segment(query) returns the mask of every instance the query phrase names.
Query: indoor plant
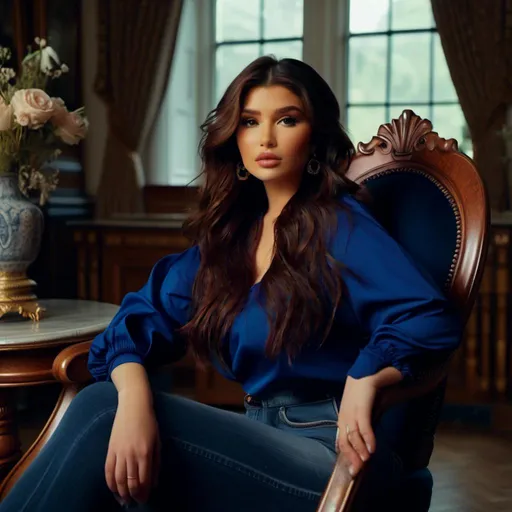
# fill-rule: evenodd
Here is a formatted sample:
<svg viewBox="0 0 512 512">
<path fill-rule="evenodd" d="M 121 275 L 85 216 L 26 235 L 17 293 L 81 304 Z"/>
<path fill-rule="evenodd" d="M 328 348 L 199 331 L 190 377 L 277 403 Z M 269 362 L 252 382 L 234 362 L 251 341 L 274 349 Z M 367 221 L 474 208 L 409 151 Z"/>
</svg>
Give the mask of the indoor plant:
<svg viewBox="0 0 512 512">
<path fill-rule="evenodd" d="M 52 98 L 46 91 L 52 81 L 68 71 L 67 67 L 61 63 L 55 51 L 43 39 L 35 38 L 36 49 L 30 48 L 17 73 L 8 64 L 12 54 L 8 48 L 0 47 L 0 316 L 7 312 L 15 312 L 38 319 L 40 310 L 34 292 L 35 283 L 27 278 L 26 272 L 28 267 L 36 258 L 39 252 L 43 228 L 43 216 L 41 210 L 28 199 L 28 190 L 39 190 L 40 206 L 45 203 L 49 194 L 57 186 L 57 173 L 49 165 L 61 152 L 66 145 L 78 144 L 87 134 L 87 121 L 82 108 L 70 113 L 61 98 Z"/>
</svg>

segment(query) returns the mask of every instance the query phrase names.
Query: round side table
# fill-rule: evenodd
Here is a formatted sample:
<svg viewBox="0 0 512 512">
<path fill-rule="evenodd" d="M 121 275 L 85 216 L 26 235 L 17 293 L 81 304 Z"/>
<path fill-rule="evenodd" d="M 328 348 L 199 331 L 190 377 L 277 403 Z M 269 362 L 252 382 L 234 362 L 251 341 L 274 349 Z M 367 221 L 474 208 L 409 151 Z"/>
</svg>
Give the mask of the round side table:
<svg viewBox="0 0 512 512">
<path fill-rule="evenodd" d="M 58 353 L 67 346 L 80 342 L 91 340 L 105 329 L 118 310 L 119 306 L 91 301 L 50 299 L 38 301 L 40 305 L 46 309 L 45 315 L 38 323 L 18 316 L 5 316 L 0 319 L 0 480 L 4 478 L 21 456 L 20 443 L 15 417 L 15 409 L 13 401 L 13 390 L 18 387 L 40 385 L 55 382 L 52 371 L 52 364 Z"/>
</svg>

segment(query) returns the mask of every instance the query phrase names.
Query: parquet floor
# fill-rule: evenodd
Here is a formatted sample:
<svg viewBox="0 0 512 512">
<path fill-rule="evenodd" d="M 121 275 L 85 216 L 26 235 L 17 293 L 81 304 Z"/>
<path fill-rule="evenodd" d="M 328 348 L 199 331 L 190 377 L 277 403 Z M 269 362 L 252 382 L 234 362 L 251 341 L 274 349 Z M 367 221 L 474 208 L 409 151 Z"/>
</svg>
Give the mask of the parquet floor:
<svg viewBox="0 0 512 512">
<path fill-rule="evenodd" d="M 435 449 L 430 466 L 435 482 L 433 498 L 430 512 L 512 512 L 512 439 L 507 439 L 495 435 L 454 431 L 442 431 L 438 433 Z"/>
</svg>

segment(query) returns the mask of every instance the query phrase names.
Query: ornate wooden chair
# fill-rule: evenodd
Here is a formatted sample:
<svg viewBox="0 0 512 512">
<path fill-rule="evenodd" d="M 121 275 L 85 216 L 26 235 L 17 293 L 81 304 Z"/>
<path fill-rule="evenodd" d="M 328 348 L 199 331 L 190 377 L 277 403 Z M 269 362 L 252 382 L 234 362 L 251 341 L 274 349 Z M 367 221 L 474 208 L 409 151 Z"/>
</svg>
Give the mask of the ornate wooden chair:
<svg viewBox="0 0 512 512">
<path fill-rule="evenodd" d="M 371 195 L 373 212 L 385 228 L 434 279 L 459 309 L 465 322 L 468 318 L 474 303 L 483 271 L 488 248 L 489 212 L 486 190 L 472 160 L 458 151 L 455 139 L 442 139 L 433 131 L 431 122 L 416 115 L 410 110 L 405 110 L 399 118 L 381 127 L 369 143 L 359 143 L 357 153 L 348 172 L 348 178 L 365 185 Z M 403 444 L 410 450 L 405 463 L 407 470 L 402 489 L 387 503 L 382 503 L 382 510 L 423 512 L 428 510 L 432 491 L 432 477 L 427 468 L 433 448 L 434 436 L 443 400 L 450 355 L 445 355 L 436 360 L 419 362 L 420 376 L 415 384 L 387 389 L 382 396 L 381 409 L 375 412 L 375 421 L 386 407 L 401 402 L 408 402 L 407 438 Z M 319 512 L 342 512 L 352 511 L 365 476 L 364 469 L 355 480 L 350 477 L 340 457 L 321 501 Z"/>
<path fill-rule="evenodd" d="M 372 206 L 381 223 L 432 276 L 459 308 L 465 321 L 470 314 L 480 282 L 486 256 L 489 225 L 488 203 L 484 186 L 472 161 L 458 150 L 455 139 L 442 139 L 433 131 L 430 121 L 417 117 L 411 110 L 405 110 L 399 119 L 380 127 L 377 135 L 367 144 L 361 143 L 347 175 L 353 180 L 365 184 L 373 199 Z M 449 354 L 437 360 L 422 361 L 420 376 L 415 384 L 387 389 L 379 401 L 379 410 L 375 410 L 375 420 L 388 406 L 404 401 L 409 404 L 411 422 L 407 429 L 410 434 L 406 440 L 411 449 L 406 465 L 407 471 L 401 495 L 403 502 L 382 503 L 382 510 L 417 512 L 428 510 L 432 488 L 432 479 L 427 467 L 433 447 L 433 439 L 444 392 Z M 90 343 L 82 343 L 63 350 L 54 361 L 53 371 L 56 379 L 63 383 L 63 391 L 51 417 L 37 440 L 3 482 L 0 492 L 0 498 L 7 493 L 53 432 L 76 392 L 91 380 L 86 365 Z M 364 490 L 365 469 L 352 480 L 340 455 L 321 501 L 318 512 L 349 512 L 357 506 L 358 490 Z"/>
</svg>

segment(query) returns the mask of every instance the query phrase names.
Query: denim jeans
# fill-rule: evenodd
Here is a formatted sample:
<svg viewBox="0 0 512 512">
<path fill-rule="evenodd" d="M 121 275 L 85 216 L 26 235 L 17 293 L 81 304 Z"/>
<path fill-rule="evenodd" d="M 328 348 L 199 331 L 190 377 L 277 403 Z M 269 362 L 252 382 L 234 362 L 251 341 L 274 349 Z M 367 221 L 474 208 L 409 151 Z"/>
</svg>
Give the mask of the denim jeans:
<svg viewBox="0 0 512 512">
<path fill-rule="evenodd" d="M 338 401 L 334 397 L 320 396 L 316 400 L 304 401 L 304 397 L 285 392 L 263 400 L 249 396 L 245 398 L 246 415 L 226 411 L 173 395 L 155 392 L 155 407 L 162 443 L 161 467 L 158 482 L 148 503 L 134 509 L 149 512 L 223 511 L 228 512 L 315 511 L 336 460 L 335 445 Z M 61 423 L 44 448 L 0 505 L 0 512 L 74 512 L 122 510 L 105 483 L 104 468 L 111 429 L 117 406 L 117 392 L 112 383 L 96 383 L 82 390 L 72 402 Z M 396 473 L 394 466 L 396 460 L 383 442 L 375 454 L 384 453 L 383 458 L 375 457 L 379 483 L 386 482 Z"/>
</svg>

